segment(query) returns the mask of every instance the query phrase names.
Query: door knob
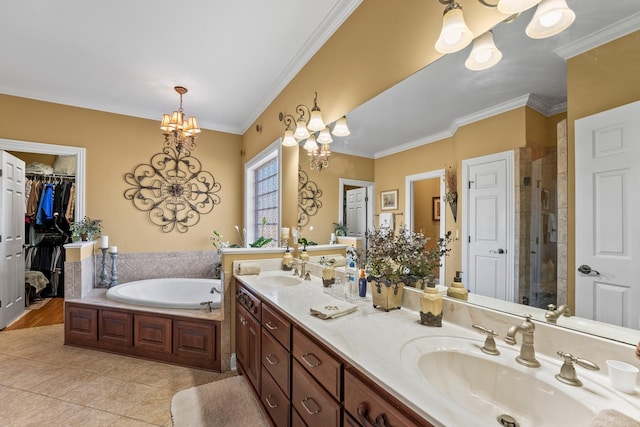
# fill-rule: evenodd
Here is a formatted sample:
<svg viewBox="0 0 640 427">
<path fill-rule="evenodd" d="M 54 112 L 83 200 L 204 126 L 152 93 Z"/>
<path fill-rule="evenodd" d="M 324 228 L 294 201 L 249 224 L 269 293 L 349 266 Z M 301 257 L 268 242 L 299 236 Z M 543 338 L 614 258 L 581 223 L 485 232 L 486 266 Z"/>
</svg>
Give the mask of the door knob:
<svg viewBox="0 0 640 427">
<path fill-rule="evenodd" d="M 600 273 L 598 271 L 594 270 L 593 271 L 589 265 L 582 265 L 578 267 L 578 271 L 583 274 L 588 275 L 592 273 L 596 275 L 600 275 Z"/>
<path fill-rule="evenodd" d="M 505 250 L 501 248 L 497 249 L 499 250 L 491 250 L 488 252 L 492 253 L 503 254 L 505 253 Z"/>
</svg>

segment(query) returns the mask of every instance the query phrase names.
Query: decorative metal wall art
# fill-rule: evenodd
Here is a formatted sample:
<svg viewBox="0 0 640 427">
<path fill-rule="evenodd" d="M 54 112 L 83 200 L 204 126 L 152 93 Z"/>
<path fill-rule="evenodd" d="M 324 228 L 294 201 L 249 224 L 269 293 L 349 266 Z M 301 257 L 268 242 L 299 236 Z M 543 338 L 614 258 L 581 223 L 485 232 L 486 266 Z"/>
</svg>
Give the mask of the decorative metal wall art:
<svg viewBox="0 0 640 427">
<path fill-rule="evenodd" d="M 163 151 L 152 156 L 149 164 L 141 164 L 136 167 L 133 172 L 125 174 L 125 181 L 133 188 L 128 188 L 124 194 L 125 199 L 133 201 L 133 205 L 139 210 L 147 212 L 150 221 L 161 228 L 163 232 L 168 233 L 174 230 L 184 233 L 199 222 L 201 215 L 209 213 L 222 201 L 217 193 L 221 190 L 221 185 L 210 172 L 202 170 L 201 162 L 191 155 L 189 149 L 179 152 L 171 146 L 166 146 Z"/>
<path fill-rule="evenodd" d="M 309 180 L 308 174 L 299 167 L 298 180 L 298 214 L 297 223 L 299 227 L 307 225 L 310 219 L 310 217 L 316 215 L 322 206 L 322 202 L 319 200 L 322 195 L 322 190 L 320 190 L 315 182 Z"/>
</svg>

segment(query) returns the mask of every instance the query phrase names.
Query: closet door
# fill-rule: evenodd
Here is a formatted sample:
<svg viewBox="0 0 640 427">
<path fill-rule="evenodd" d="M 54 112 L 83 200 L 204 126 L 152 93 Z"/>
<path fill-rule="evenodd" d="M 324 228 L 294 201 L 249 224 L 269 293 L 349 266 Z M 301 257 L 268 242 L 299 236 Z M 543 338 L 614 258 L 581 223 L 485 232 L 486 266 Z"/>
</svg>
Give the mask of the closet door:
<svg viewBox="0 0 640 427">
<path fill-rule="evenodd" d="M 24 263 L 23 251 L 24 237 L 24 224 L 25 204 L 24 200 L 25 176 L 25 163 L 21 160 L 4 151 L 0 151 L 0 246 L 0 330 L 6 326 L 22 314 L 25 306 Z"/>
</svg>

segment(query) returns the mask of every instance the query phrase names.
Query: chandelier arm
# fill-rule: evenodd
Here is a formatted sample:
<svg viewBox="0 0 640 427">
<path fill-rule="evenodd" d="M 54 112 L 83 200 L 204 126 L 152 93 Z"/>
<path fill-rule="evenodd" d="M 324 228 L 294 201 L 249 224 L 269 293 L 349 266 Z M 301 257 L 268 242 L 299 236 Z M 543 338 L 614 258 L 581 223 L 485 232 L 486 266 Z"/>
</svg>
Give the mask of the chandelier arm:
<svg viewBox="0 0 640 427">
<path fill-rule="evenodd" d="M 305 113 L 308 117 L 306 121 L 307 123 L 310 117 L 311 117 L 311 113 L 309 107 L 303 104 L 299 104 L 296 108 L 296 112 L 300 115 L 299 116 L 298 120 L 303 119 L 304 121 Z"/>
</svg>

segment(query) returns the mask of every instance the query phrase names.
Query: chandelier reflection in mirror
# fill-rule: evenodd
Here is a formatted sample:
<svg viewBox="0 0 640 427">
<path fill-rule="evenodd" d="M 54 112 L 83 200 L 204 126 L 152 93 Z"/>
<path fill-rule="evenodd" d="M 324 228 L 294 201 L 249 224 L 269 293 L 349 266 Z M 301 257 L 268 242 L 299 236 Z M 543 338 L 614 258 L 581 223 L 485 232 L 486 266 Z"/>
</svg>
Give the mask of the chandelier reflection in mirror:
<svg viewBox="0 0 640 427">
<path fill-rule="evenodd" d="M 293 115 L 283 113 L 279 113 L 279 119 L 286 126 L 284 135 L 282 145 L 288 147 L 297 146 L 300 141 L 305 141 L 303 147 L 307 152 L 310 163 L 310 169 L 319 172 L 328 168 L 331 155 L 330 145 L 333 141 L 331 134 L 340 137 L 348 136 L 350 132 L 347 125 L 346 117 L 344 116 L 337 120 L 331 132 L 322 118 L 320 109 L 317 102 L 317 92 L 314 93 L 314 104 L 311 109 L 302 103 L 296 107 L 297 120 Z"/>
<path fill-rule="evenodd" d="M 175 86 L 174 89 L 180 96 L 179 109 L 171 114 L 163 114 L 161 122 L 161 129 L 165 138 L 165 147 L 172 146 L 180 153 L 186 150 L 187 154 L 196 148 L 195 141 L 197 134 L 202 131 L 198 126 L 197 119 L 193 116 L 186 118 L 182 106 L 182 96 L 188 92 L 187 88 L 180 86 Z"/>
<path fill-rule="evenodd" d="M 201 215 L 209 213 L 222 201 L 217 193 L 221 190 L 221 185 L 210 172 L 202 170 L 202 166 L 199 160 L 191 156 L 188 148 L 180 150 L 170 144 L 164 148 L 163 152 L 153 155 L 149 164 L 139 164 L 133 172 L 125 174 L 125 181 L 133 188 L 128 188 L 124 194 L 125 199 L 131 200 L 137 209 L 148 212 L 148 218 L 155 225 L 160 226 L 163 232 L 168 233 L 174 230 L 183 233 L 187 232 L 190 227 L 196 225 L 200 220 Z"/>
</svg>

